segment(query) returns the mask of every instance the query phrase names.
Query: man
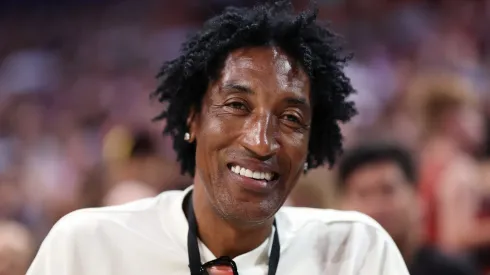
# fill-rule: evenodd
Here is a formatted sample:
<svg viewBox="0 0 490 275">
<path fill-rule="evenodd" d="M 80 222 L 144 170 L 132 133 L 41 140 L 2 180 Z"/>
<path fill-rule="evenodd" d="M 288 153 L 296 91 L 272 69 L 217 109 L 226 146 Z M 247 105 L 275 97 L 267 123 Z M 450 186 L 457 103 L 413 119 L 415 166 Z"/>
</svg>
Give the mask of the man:
<svg viewBox="0 0 490 275">
<path fill-rule="evenodd" d="M 160 192 L 167 190 L 184 189 L 190 185 L 190 178 L 181 175 L 178 164 L 172 160 L 168 160 L 162 155 L 161 151 L 158 147 L 157 141 L 150 131 L 133 127 L 115 126 L 105 135 L 103 150 L 105 163 L 108 167 L 109 188 L 117 185 L 130 183 L 130 185 L 145 185 L 154 190 Z"/>
<path fill-rule="evenodd" d="M 154 95 L 167 107 L 158 118 L 167 120 L 164 132 L 173 136 L 174 146 L 183 171 L 193 176 L 194 186 L 186 190 L 165 192 L 154 198 L 110 208 L 82 210 L 70 214 L 57 223 L 43 244 L 27 275 L 62 274 L 72 275 L 193 274 L 270 274 L 338 274 L 342 275 L 365 274 L 408 274 L 401 255 L 387 233 L 376 223 L 364 215 L 324 210 L 286 208 L 279 211 L 302 172 L 327 162 L 332 164 L 341 149 L 341 137 L 338 123 L 348 121 L 356 111 L 346 98 L 354 91 L 341 69 L 345 61 L 335 45 L 335 35 L 315 23 L 316 13 L 308 12 L 296 17 L 289 3 L 285 1 L 249 9 L 230 8 L 204 24 L 204 28 L 184 45 L 180 57 L 165 64 L 159 75 L 161 82 Z"/>
<path fill-rule="evenodd" d="M 475 270 L 456 260 L 448 258 L 433 248 L 422 245 L 422 210 L 416 189 L 416 170 L 415 165 L 408 151 L 402 147 L 395 144 L 385 143 L 365 143 L 351 149 L 342 159 L 338 168 L 338 187 L 342 195 L 341 204 L 344 209 L 364 212 L 379 222 L 388 232 L 392 237 L 402 253 L 412 275 L 439 274 L 449 275 L 478 274 Z"/>
</svg>

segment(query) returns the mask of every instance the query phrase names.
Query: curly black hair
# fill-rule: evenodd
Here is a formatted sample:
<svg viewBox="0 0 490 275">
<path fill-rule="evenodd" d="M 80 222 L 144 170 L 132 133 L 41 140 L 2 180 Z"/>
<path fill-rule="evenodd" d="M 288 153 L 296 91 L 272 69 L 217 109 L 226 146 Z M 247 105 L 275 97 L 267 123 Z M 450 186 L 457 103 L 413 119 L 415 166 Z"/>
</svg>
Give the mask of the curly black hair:
<svg viewBox="0 0 490 275">
<path fill-rule="evenodd" d="M 196 112 L 200 111 L 202 99 L 210 82 L 218 78 L 226 57 L 233 50 L 245 47 L 271 45 L 277 46 L 300 63 L 310 79 L 312 107 L 313 111 L 307 161 L 310 169 L 322 165 L 326 160 L 331 167 L 342 150 L 342 137 L 338 122 L 346 122 L 357 113 L 354 104 L 346 99 L 354 90 L 342 69 L 351 56 L 344 53 L 339 37 L 329 30 L 316 22 L 318 10 L 314 7 L 295 16 L 291 1 L 278 1 L 260 5 L 253 8 L 240 8 L 232 7 L 226 8 L 222 14 L 216 16 L 205 22 L 202 30 L 183 43 L 180 57 L 165 63 L 158 74 L 159 85 L 152 95 L 165 105 L 165 110 L 154 119 L 157 120 L 166 119 L 166 125 L 163 132 L 173 138 L 173 147 L 181 164 L 182 173 L 188 173 L 194 177 L 196 144 L 184 141 L 184 134 L 188 131 L 187 118 L 192 107 Z"/>
</svg>

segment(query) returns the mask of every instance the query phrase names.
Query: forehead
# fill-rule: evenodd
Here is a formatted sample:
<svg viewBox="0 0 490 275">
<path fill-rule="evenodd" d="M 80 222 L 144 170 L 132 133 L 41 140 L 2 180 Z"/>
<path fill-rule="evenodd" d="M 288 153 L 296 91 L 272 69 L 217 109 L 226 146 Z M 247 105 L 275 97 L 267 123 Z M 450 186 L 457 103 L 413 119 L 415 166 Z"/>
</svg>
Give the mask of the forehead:
<svg viewBox="0 0 490 275">
<path fill-rule="evenodd" d="M 228 81 L 247 80 L 249 85 L 275 86 L 279 89 L 286 89 L 295 92 L 303 92 L 307 89 L 309 94 L 309 78 L 298 61 L 288 55 L 278 47 L 271 47 L 265 46 L 263 47 L 250 47 L 242 48 L 232 51 L 226 58 L 222 72 L 221 77 L 224 82 Z"/>
</svg>

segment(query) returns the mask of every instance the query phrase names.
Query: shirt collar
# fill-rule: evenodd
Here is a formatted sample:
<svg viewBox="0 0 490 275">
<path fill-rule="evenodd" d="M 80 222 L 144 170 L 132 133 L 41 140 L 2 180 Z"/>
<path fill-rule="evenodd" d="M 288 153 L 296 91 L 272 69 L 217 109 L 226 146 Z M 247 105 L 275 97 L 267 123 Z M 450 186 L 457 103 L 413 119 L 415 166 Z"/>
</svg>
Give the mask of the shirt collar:
<svg viewBox="0 0 490 275">
<path fill-rule="evenodd" d="M 173 224 L 174 232 L 172 232 L 182 247 L 187 252 L 187 234 L 189 229 L 186 217 L 183 210 L 183 202 L 188 193 L 194 189 L 192 185 L 182 192 L 179 198 L 173 201 L 169 209 L 172 216 L 174 216 Z M 261 245 L 249 252 L 238 256 L 233 259 L 237 265 L 239 270 L 243 270 L 262 265 L 267 265 L 272 245 L 273 234 L 276 229 L 277 228 L 273 227 L 271 234 Z M 201 256 L 202 263 L 208 262 L 217 258 L 199 239 L 198 244 Z M 281 245 L 281 253 L 284 247 L 283 242 L 285 237 L 280 230 L 279 233 L 279 237 Z M 281 229 L 280 221 L 276 218 L 276 222 Z"/>
</svg>

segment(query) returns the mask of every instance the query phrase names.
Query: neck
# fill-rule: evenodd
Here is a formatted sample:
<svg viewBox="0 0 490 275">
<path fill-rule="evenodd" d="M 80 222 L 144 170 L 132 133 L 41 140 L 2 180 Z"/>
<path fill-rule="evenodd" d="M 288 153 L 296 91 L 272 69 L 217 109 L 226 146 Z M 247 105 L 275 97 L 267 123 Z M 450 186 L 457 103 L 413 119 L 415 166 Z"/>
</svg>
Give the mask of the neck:
<svg viewBox="0 0 490 275">
<path fill-rule="evenodd" d="M 406 236 L 403 237 L 398 240 L 394 240 L 401 253 L 407 265 L 410 266 L 412 263 L 417 252 L 417 251 L 420 247 L 421 243 L 420 236 L 416 233 L 408 231 L 407 230 Z"/>
<path fill-rule="evenodd" d="M 209 201 L 205 191 L 201 184 L 196 184 L 194 188 L 192 197 L 194 209 L 198 226 L 198 230 L 199 238 L 214 255 L 218 257 L 223 256 L 228 256 L 232 258 L 248 252 L 258 247 L 270 236 L 272 228 L 273 218 L 264 223 L 259 225 L 249 226 L 238 225 L 234 224 L 230 221 L 224 219 L 214 208 Z"/>
</svg>

